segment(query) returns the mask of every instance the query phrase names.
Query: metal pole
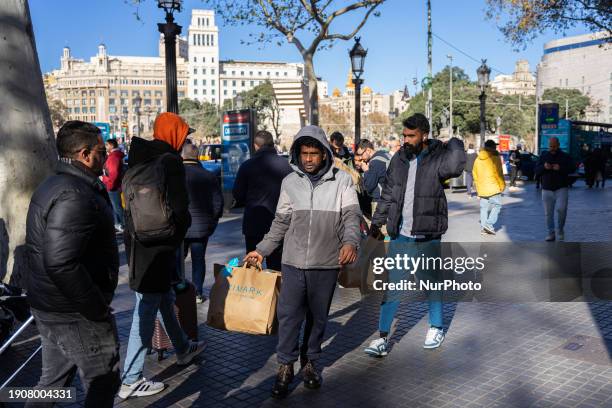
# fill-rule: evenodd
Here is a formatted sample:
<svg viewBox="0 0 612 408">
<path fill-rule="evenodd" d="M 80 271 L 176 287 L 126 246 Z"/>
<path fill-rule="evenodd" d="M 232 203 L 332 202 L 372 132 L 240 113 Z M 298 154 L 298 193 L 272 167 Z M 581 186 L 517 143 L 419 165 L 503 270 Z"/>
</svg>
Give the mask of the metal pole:
<svg viewBox="0 0 612 408">
<path fill-rule="evenodd" d="M 165 49 L 166 79 L 167 112 L 172 112 L 178 114 L 177 78 L 176 55 L 176 36 L 180 34 L 182 27 L 174 23 L 174 19 L 172 13 L 166 13 L 166 24 L 158 24 L 159 32 L 164 33 Z"/>
<path fill-rule="evenodd" d="M 34 317 L 30 316 L 20 327 L 2 346 L 0 349 L 0 356 L 10 345 L 25 329 L 28 325 L 34 321 Z"/>
<path fill-rule="evenodd" d="M 433 80 L 432 67 L 432 33 L 431 10 L 431 0 L 427 0 L 428 26 L 428 72 L 429 80 L 432 81 Z M 430 123 L 430 129 L 429 136 L 431 139 L 432 133 L 431 125 L 433 116 L 432 84 L 431 82 L 429 85 L 427 103 L 427 117 Z"/>
<path fill-rule="evenodd" d="M 450 80 L 449 84 L 450 104 L 450 110 L 449 131 L 449 137 L 453 137 L 453 59 L 452 55 L 447 55 L 450 60 Z"/>
<path fill-rule="evenodd" d="M 363 82 L 363 80 L 359 78 L 355 78 L 353 81 L 355 85 L 355 151 L 360 141 L 361 123 L 361 85 Z"/>
<path fill-rule="evenodd" d="M 480 98 L 480 148 L 484 148 L 485 136 L 485 108 L 486 94 L 484 88 L 483 88 L 480 95 L 479 100 Z"/>
<path fill-rule="evenodd" d="M 565 118 L 566 120 L 568 119 L 568 115 L 569 105 L 567 97 L 565 100 Z"/>
<path fill-rule="evenodd" d="M 0 386 L 0 390 L 6 387 L 29 362 L 42 348 L 41 344 L 34 352 L 17 370 Z"/>
</svg>

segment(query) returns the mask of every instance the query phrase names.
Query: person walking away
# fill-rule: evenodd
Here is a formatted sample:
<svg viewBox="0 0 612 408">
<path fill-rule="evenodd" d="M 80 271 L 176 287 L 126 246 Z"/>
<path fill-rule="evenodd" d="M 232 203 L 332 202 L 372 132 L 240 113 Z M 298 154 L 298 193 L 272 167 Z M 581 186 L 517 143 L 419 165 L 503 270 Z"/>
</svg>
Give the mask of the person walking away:
<svg viewBox="0 0 612 408">
<path fill-rule="evenodd" d="M 510 186 L 513 191 L 516 187 L 516 181 L 518 177 L 520 169 L 521 159 L 521 145 L 517 145 L 516 149 L 511 152 L 509 157 L 510 167 Z"/>
<path fill-rule="evenodd" d="M 294 376 L 293 365 L 299 356 L 299 341 L 300 331 L 306 315 L 311 314 L 312 328 L 309 336 L 304 340 L 308 342 L 307 360 L 303 368 L 303 377 L 305 386 L 312 389 L 320 387 L 322 381 L 316 363 L 320 356 L 330 303 L 334 292 L 340 266 L 355 262 L 360 238 L 359 221 L 361 216 L 355 191 L 349 175 L 333 166 L 332 152 L 323 130 L 316 126 L 306 126 L 297 133 L 290 149 L 291 165 L 294 171 L 283 180 L 275 217 L 269 232 L 253 251 L 246 255 L 245 260 L 260 262 L 283 242 L 282 269 L 283 280 L 278 305 L 278 335 L 277 358 L 280 365 L 272 391 L 272 397 L 285 398 Z"/>
<path fill-rule="evenodd" d="M 596 159 L 594 164 L 595 172 L 595 188 L 599 188 L 601 182 L 601 188 L 605 188 L 606 173 L 605 171 L 607 159 L 602 149 L 600 147 L 595 149 L 595 155 Z"/>
<path fill-rule="evenodd" d="M 124 154 L 115 139 L 108 139 L 105 144 L 107 154 L 107 158 L 104 167 L 102 180 L 107 190 L 112 206 L 114 217 L 115 230 L 119 233 L 123 232 L 125 223 L 123 209 L 121 201 L 121 185 L 123 173 L 123 164 Z"/>
<path fill-rule="evenodd" d="M 470 199 L 473 195 L 473 186 L 474 182 L 473 177 L 473 169 L 475 161 L 478 155 L 474 148 L 474 144 L 469 144 L 468 149 L 466 155 L 466 162 L 465 166 L 467 194 Z"/>
<path fill-rule="evenodd" d="M 440 239 L 447 229 L 448 223 L 448 213 L 443 181 L 462 174 L 466 159 L 463 142 L 456 138 L 452 138 L 446 143 L 428 139 L 430 125 L 424 114 L 416 113 L 403 121 L 404 145 L 391 160 L 378 205 L 372 220 L 371 233 L 373 237 L 381 238 L 380 228 L 385 224 L 391 240 L 386 258 L 404 257 L 441 256 Z M 380 308 L 379 325 L 380 338 L 373 340 L 364 351 L 368 354 L 376 357 L 387 356 L 389 348 L 388 338 L 392 322 L 400 303 L 399 296 L 401 292 L 387 291 Z M 429 327 L 423 347 L 428 349 L 440 347 L 444 339 L 442 290 L 426 291 L 429 305 Z M 416 273 L 419 279 L 434 283 L 439 281 L 439 271 L 429 271 L 419 269 Z M 406 271 L 394 268 L 388 271 L 388 282 L 397 283 L 406 278 Z"/>
<path fill-rule="evenodd" d="M 184 120 L 174 113 L 165 112 L 157 116 L 154 125 L 154 140 L 150 141 L 137 137 L 132 138 L 128 167 L 123 182 L 123 190 L 126 196 L 126 251 L 129 261 L 129 286 L 135 293 L 136 300 L 122 377 L 122 384 L 118 395 L 122 398 L 149 396 L 161 392 L 165 387 L 163 383 L 151 381 L 143 377 L 143 371 L 146 353 L 151 346 L 156 317 L 160 313 L 163 326 L 177 353 L 177 366 L 188 365 L 204 348 L 204 342 L 190 341 L 180 326 L 174 311 L 175 295 L 170 283 L 176 275 L 178 247 L 182 244 L 191 221 L 188 209 L 188 197 L 184 167 L 179 152 L 188 134 L 191 130 Z M 169 219 L 166 214 L 173 215 Z"/>
<path fill-rule="evenodd" d="M 28 300 L 42 343 L 42 372 L 37 387 L 70 387 L 78 369 L 86 395 L 84 407 L 112 407 L 115 395 L 120 384 L 119 369 L 119 342 L 115 320 L 110 306 L 118 281 L 119 259 L 111 203 L 104 185 L 98 178 L 102 175 L 106 153 L 100 130 L 93 124 L 80 121 L 68 121 L 58 131 L 56 145 L 60 160 L 57 164 L 55 175 L 49 177 L 34 191 L 28 211 L 26 225 L 26 249 L 31 263 L 25 278 Z M 28 401 L 27 406 L 50 406 L 54 405 Z"/>
<path fill-rule="evenodd" d="M 206 268 L 205 255 L 209 238 L 214 232 L 223 213 L 224 201 L 220 184 L 216 176 L 211 172 L 203 168 L 198 159 L 199 151 L 194 144 L 185 144 L 182 149 L 182 156 L 185 169 L 186 183 L 189 202 L 189 212 L 191 216 L 191 225 L 187 231 L 184 242 L 184 256 L 191 250 L 192 270 L 192 277 L 196 290 L 196 303 L 202 303 L 206 300 L 203 291 Z"/>
<path fill-rule="evenodd" d="M 567 214 L 568 198 L 569 175 L 574 169 L 574 165 L 570 156 L 561 150 L 558 138 L 552 137 L 549 139 L 548 150 L 543 152 L 539 160 L 535 170 L 536 174 L 541 176 L 542 198 L 544 206 L 547 231 L 546 241 L 554 241 L 557 239 L 561 241 L 565 240 L 564 228 Z M 555 208 L 557 215 L 557 228 L 555 231 Z"/>
<path fill-rule="evenodd" d="M 473 172 L 474 181 L 476 186 L 477 193 L 480 200 L 480 216 L 481 234 L 496 235 L 495 227 L 502 205 L 502 193 L 505 188 L 505 182 L 503 176 L 502 165 L 499 153 L 496 149 L 496 143 L 492 140 L 487 140 L 474 163 Z"/>
<path fill-rule="evenodd" d="M 245 206 L 242 228 L 245 239 L 247 253 L 255 250 L 256 246 L 270 230 L 278 202 L 283 179 L 293 171 L 287 159 L 279 156 L 275 148 L 272 134 L 266 130 L 261 130 L 256 133 L 254 140 L 255 153 L 252 157 L 244 162 L 239 168 L 232 193 L 237 206 Z M 282 244 L 266 257 L 266 264 L 269 269 L 281 271 Z"/>
</svg>

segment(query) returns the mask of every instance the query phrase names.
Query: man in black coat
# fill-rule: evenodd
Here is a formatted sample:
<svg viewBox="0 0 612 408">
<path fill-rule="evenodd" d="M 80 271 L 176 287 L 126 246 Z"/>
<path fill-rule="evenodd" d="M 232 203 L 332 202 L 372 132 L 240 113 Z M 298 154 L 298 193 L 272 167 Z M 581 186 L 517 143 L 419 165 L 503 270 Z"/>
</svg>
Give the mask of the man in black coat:
<svg viewBox="0 0 612 408">
<path fill-rule="evenodd" d="M 165 387 L 164 383 L 147 380 L 143 376 L 144 363 L 147 350 L 151 345 L 157 314 L 161 314 L 165 330 L 177 353 L 177 365 L 186 365 L 204 349 L 204 342 L 195 342 L 189 340 L 179 324 L 174 311 L 175 295 L 171 285 L 172 279 L 176 276 L 178 247 L 182 244 L 191 220 L 188 208 L 188 197 L 185 176 L 185 170 L 179 153 L 191 128 L 175 113 L 164 112 L 156 118 L 154 126 L 154 140 L 150 141 L 136 137 L 132 139 L 123 191 L 127 191 L 130 169 L 140 165 L 151 166 L 161 157 L 166 187 L 167 204 L 173 215 L 175 231 L 173 236 L 164 241 L 145 245 L 136 240 L 131 219 L 137 216 L 127 211 L 125 238 L 130 270 L 130 288 L 135 291 L 136 300 L 122 378 L 122 384 L 118 394 L 122 398 L 149 396 L 163 391 Z"/>
<path fill-rule="evenodd" d="M 119 260 L 111 204 L 105 187 L 99 179 L 102 173 L 106 152 L 99 129 L 94 125 L 79 121 L 69 121 L 62 126 L 58 133 L 56 143 L 60 160 L 57 165 L 56 174 L 46 179 L 36 190 L 31 200 L 26 222 L 26 241 L 31 267 L 26 279 L 28 299 L 42 342 L 42 373 L 37 387 L 69 387 L 78 369 L 87 392 L 85 406 L 97 406 L 112 407 L 115 394 L 120 384 L 119 369 L 119 346 L 116 326 L 110 305 L 117 285 Z"/>
<path fill-rule="evenodd" d="M 211 172 L 203 168 L 198 159 L 199 151 L 193 144 L 186 144 L 182 150 L 182 157 L 185 168 L 186 182 L 189 199 L 189 212 L 191 216 L 191 225 L 186 234 L 184 243 L 185 248 L 184 255 L 191 249 L 192 269 L 192 275 L 197 294 L 196 303 L 204 303 L 203 286 L 206 268 L 205 257 L 206 249 L 209 237 L 213 234 L 223 213 L 224 200 L 220 184 L 216 176 Z"/>
<path fill-rule="evenodd" d="M 421 114 L 416 114 L 404 120 L 403 125 L 404 146 L 400 150 L 391 160 L 378 205 L 372 220 L 371 232 L 375 236 L 380 236 L 380 226 L 386 225 L 388 234 L 392 240 L 386 257 L 391 258 L 407 256 L 412 258 L 425 257 L 439 257 L 441 252 L 440 243 L 441 236 L 446 232 L 448 224 L 448 214 L 447 203 L 442 182 L 459 175 L 463 172 L 466 160 L 463 142 L 456 138 L 451 138 L 446 144 L 436 140 L 427 140 L 430 127 L 427 118 Z M 381 306 L 379 324 L 380 338 L 375 340 L 365 349 L 366 353 L 376 356 L 385 356 L 388 352 L 388 336 L 394 316 L 400 303 L 401 291 L 387 291 Z M 442 294 L 441 290 L 426 290 L 429 303 L 429 327 L 423 347 L 429 349 L 439 347 L 444 339 Z M 389 282 L 396 283 L 415 274 L 419 281 L 424 281 L 434 284 L 439 282 L 439 271 L 434 269 L 420 268 L 408 271 L 397 266 L 388 270 Z"/>
<path fill-rule="evenodd" d="M 545 239 L 547 241 L 564 240 L 564 227 L 566 218 L 568 201 L 568 188 L 570 185 L 569 175 L 576 169 L 571 157 L 560 149 L 560 144 L 558 138 L 552 136 L 549 140 L 549 149 L 543 152 L 540 157 L 535 169 L 535 174 L 541 177 L 542 193 L 542 198 L 544 206 L 546 222 L 548 233 Z M 555 219 L 554 221 L 555 208 L 557 213 L 557 228 L 555 231 Z"/>
<path fill-rule="evenodd" d="M 274 146 L 274 141 L 270 132 L 263 130 L 257 132 L 254 139 L 255 153 L 252 158 L 246 161 L 240 166 L 233 189 L 233 196 L 239 206 L 245 206 L 242 229 L 245 236 L 246 249 L 247 253 L 255 250 L 257 244 L 263 240 L 264 235 L 268 233 L 275 216 L 276 208 L 279 198 L 282 181 L 292 170 L 287 159 L 278 155 Z M 282 245 L 273 251 L 266 259 L 267 268 L 281 271 Z"/>
</svg>

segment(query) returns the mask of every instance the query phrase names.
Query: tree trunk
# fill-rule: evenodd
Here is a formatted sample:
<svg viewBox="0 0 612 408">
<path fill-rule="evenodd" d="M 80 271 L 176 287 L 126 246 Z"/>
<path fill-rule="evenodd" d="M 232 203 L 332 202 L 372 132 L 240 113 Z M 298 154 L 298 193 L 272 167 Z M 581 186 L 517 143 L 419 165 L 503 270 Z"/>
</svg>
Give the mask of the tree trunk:
<svg viewBox="0 0 612 408">
<path fill-rule="evenodd" d="M 22 286 L 20 277 L 25 275 L 26 259 L 24 249 L 26 217 L 32 193 L 41 181 L 49 174 L 56 160 L 56 153 L 52 126 L 35 45 L 30 13 L 27 0 L 1 0 L 0 6 L 0 93 L 2 100 L 0 107 L 0 280 Z"/>
<path fill-rule="evenodd" d="M 313 54 L 305 54 L 304 59 L 306 74 L 308 82 L 309 106 L 309 121 L 311 125 L 319 126 L 319 114 L 318 91 L 318 84 L 313 62 Z"/>
</svg>

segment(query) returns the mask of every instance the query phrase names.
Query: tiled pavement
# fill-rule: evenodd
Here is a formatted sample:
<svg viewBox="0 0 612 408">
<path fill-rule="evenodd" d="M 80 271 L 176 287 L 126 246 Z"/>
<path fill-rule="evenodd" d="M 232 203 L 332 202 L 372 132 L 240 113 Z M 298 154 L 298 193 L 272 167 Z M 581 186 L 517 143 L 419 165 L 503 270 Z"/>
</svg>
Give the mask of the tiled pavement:
<svg viewBox="0 0 612 408">
<path fill-rule="evenodd" d="M 401 304 L 392 340 L 394 349 L 386 359 L 373 359 L 363 354 L 362 349 L 376 335 L 379 294 L 363 298 L 353 289 L 338 289 L 333 302 L 322 359 L 324 386 L 318 391 L 307 390 L 296 380 L 290 396 L 280 403 L 269 398 L 269 391 L 276 371 L 275 349 L 276 338 L 222 332 L 200 324 L 200 334 L 208 343 L 208 348 L 196 364 L 181 370 L 173 364 L 173 355 L 158 364 L 153 354 L 146 362 L 146 375 L 166 382 L 170 386 L 164 393 L 145 399 L 117 400 L 117 405 L 124 407 L 164 406 L 239 407 L 384 407 L 612 407 L 612 367 L 609 360 L 612 347 L 612 302 L 499 304 L 495 303 L 449 303 L 445 305 L 445 319 L 449 327 L 446 340 L 440 349 L 432 351 L 421 349 L 426 329 L 427 305 L 419 301 Z M 612 189 L 590 191 L 579 186 L 571 191 L 566 236 L 571 241 L 610 241 L 612 217 Z M 500 220 L 501 230 L 493 241 L 541 240 L 544 234 L 541 202 L 532 185 L 506 197 Z M 481 241 L 477 223 L 478 201 L 458 192 L 449 194 L 450 220 L 446 241 Z M 208 266 L 243 254 L 239 216 L 231 216 L 223 222 L 208 245 Z M 133 295 L 125 283 L 125 266 L 122 270 L 122 281 L 114 302 L 122 346 L 121 355 L 125 355 L 133 305 Z M 1 381 L 39 345 L 34 328 L 21 337 L 22 341 L 1 357 Z M 34 385 L 40 372 L 40 358 L 36 357 L 12 385 Z M 207 302 L 199 308 L 200 323 L 205 321 Z M 209 276 L 206 287 L 212 284 Z"/>
</svg>

